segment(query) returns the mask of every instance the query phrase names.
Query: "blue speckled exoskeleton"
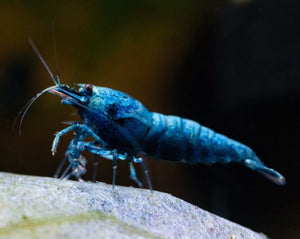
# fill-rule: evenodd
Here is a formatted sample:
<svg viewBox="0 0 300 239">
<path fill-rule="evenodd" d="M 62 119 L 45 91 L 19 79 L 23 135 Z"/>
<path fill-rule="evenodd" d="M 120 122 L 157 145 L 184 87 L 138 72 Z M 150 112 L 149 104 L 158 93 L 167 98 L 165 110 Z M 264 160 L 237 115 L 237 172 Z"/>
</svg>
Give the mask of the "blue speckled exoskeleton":
<svg viewBox="0 0 300 239">
<path fill-rule="evenodd" d="M 76 135 L 69 145 L 64 158 L 57 171 L 56 176 L 58 177 L 64 164 L 68 159 L 69 165 L 61 176 L 63 178 L 74 176 L 79 179 L 85 171 L 85 160 L 81 155 L 83 151 L 91 152 L 95 156 L 99 155 L 113 161 L 113 185 L 115 184 L 117 161 L 128 159 L 130 167 L 130 177 L 141 187 L 141 182 L 137 179 L 133 163 L 140 163 L 144 170 L 150 190 L 152 188 L 146 167 L 143 161 L 143 157 L 148 155 L 158 159 L 192 164 L 201 163 L 207 164 L 237 162 L 260 173 L 279 185 L 285 184 L 285 178 L 279 173 L 263 164 L 252 149 L 241 143 L 216 132 L 194 121 L 174 116 L 167 116 L 159 113 L 149 112 L 144 105 L 137 100 L 122 92 L 108 88 L 95 86 L 88 84 L 78 84 L 78 90 L 60 83 L 59 77 L 55 78 L 33 43 L 30 41 L 33 48 L 48 71 L 55 85 L 44 90 L 31 100 L 26 106 L 21 121 L 29 107 L 42 93 L 49 92 L 59 95 L 62 99 L 62 103 L 77 108 L 82 121 L 73 123 L 56 134 L 51 150 L 54 155 L 61 136 L 71 131 L 75 131 Z M 86 141 L 89 135 L 95 140 L 91 142 Z M 98 163 L 96 157 L 94 163 Z"/>
</svg>

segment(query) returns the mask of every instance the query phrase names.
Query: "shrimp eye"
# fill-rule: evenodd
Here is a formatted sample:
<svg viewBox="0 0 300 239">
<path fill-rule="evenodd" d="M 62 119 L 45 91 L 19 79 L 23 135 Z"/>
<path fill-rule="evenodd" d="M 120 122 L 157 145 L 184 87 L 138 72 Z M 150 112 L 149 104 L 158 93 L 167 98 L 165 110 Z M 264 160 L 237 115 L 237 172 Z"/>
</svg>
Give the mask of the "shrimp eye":
<svg viewBox="0 0 300 239">
<path fill-rule="evenodd" d="M 84 88 L 85 89 L 85 93 L 88 95 L 91 95 L 93 91 L 93 85 L 91 84 L 86 84 Z"/>
</svg>

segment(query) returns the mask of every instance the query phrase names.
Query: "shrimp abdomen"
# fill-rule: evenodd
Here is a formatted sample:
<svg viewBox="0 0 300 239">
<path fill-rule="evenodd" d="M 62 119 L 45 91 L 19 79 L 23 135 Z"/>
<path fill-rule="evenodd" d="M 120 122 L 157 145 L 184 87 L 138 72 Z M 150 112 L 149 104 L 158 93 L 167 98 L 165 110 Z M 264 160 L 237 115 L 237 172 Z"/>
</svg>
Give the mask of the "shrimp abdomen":
<svg viewBox="0 0 300 239">
<path fill-rule="evenodd" d="M 263 164 L 251 148 L 237 141 L 231 139 L 224 135 L 217 133 L 210 129 L 194 121 L 174 116 L 168 116 L 157 113 L 152 113 L 152 124 L 147 135 L 146 136 L 143 144 L 146 153 L 159 159 L 182 162 L 191 164 L 200 163 L 208 164 L 237 162 L 263 175 L 269 179 L 280 185 L 285 185 L 285 178 L 279 173 Z"/>
<path fill-rule="evenodd" d="M 218 162 L 226 163 L 237 159 L 237 154 L 233 147 L 235 143 L 225 136 L 214 132 L 214 131 L 194 121 L 175 116 L 168 116 L 161 114 L 153 113 L 152 118 L 152 125 L 144 141 L 144 146 L 146 153 L 157 158 L 172 161 L 176 161 L 194 164 L 195 163 L 199 163 L 212 164 Z M 228 148 L 228 144 L 232 146 Z"/>
</svg>

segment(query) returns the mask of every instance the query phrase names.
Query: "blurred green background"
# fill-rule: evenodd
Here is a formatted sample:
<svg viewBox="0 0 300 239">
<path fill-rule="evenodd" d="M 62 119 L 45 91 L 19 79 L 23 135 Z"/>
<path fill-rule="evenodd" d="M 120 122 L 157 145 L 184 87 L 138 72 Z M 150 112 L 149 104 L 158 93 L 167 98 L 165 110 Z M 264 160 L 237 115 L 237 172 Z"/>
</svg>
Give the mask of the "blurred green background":
<svg viewBox="0 0 300 239">
<path fill-rule="evenodd" d="M 42 64 L 28 44 L 28 37 L 32 38 L 48 64 L 55 74 L 57 68 L 53 46 L 52 24 L 54 25 L 59 73 L 63 83 L 71 85 L 75 83 L 88 83 L 113 88 L 127 93 L 139 100 L 151 111 L 176 115 L 195 120 L 202 124 L 252 147 L 267 165 L 276 169 L 286 176 L 287 184 L 284 188 L 274 185 L 261 176 L 237 164 L 208 166 L 176 164 L 149 158 L 147 162 L 154 189 L 170 193 L 205 209 L 274 238 L 300 238 L 299 171 L 299 115 L 300 97 L 299 66 L 300 60 L 299 1 L 264 0 L 256 1 L 239 0 L 223 1 L 219 0 L 157 1 L 144 0 L 118 1 L 0 1 L 0 81 L 1 171 L 44 176 L 52 176 L 63 156 L 66 147 L 73 135 L 64 136 L 56 155 L 52 157 L 50 151 L 54 133 L 66 127 L 60 122 L 79 119 L 72 107 L 61 105 L 59 97 L 46 94 L 33 104 L 23 122 L 21 136 L 12 131 L 12 124 L 18 112 L 35 93 L 53 84 Z M 111 184 L 112 172 L 112 162 L 104 159 L 100 161 L 98 180 Z M 130 180 L 127 161 L 118 164 L 117 185 L 136 185 Z M 90 180 L 92 158 L 89 154 L 89 172 L 85 178 Z M 143 172 L 139 169 L 139 177 L 143 179 Z"/>
</svg>

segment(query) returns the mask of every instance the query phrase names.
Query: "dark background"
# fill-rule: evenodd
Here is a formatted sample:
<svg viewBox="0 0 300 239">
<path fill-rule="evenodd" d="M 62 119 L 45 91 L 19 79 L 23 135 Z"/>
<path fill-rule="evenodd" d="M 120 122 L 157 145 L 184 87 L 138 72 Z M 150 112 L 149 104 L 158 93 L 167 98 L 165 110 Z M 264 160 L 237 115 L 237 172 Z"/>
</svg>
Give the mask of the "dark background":
<svg viewBox="0 0 300 239">
<path fill-rule="evenodd" d="M 287 184 L 283 187 L 275 185 L 253 171 L 236 164 L 210 166 L 177 164 L 151 159 L 147 160 L 154 189 L 170 193 L 200 207 L 259 232 L 263 232 L 271 238 L 300 238 L 299 174 L 300 94 L 300 37 L 299 0 L 262 0 L 258 1 L 242 0 L 223 1 L 219 0 L 159 1 L 142 0 L 120 1 L 76 1 L 26 1 L 0 1 L 0 105 L 1 171 L 52 177 L 73 134 L 63 137 L 56 156 L 52 158 L 50 150 L 54 132 L 66 127 L 60 122 L 79 119 L 72 107 L 61 105 L 59 97 L 47 94 L 39 99 L 30 109 L 23 122 L 21 137 L 10 129 L 18 112 L 30 98 L 43 89 L 53 84 L 44 68 L 28 44 L 28 37 L 32 38 L 51 68 L 56 73 L 52 28 L 54 23 L 59 71 L 64 84 L 89 83 L 121 90 L 140 100 L 152 111 L 177 115 L 195 120 L 212 129 L 240 141 L 253 148 L 265 164 L 279 171 L 286 176 Z M 112 176 L 112 162 L 102 159 L 100 163 L 98 180 L 110 183 Z M 136 186 L 130 180 L 127 162 L 119 162 L 117 184 Z M 92 161 L 91 156 L 87 155 L 90 159 L 86 180 L 90 178 Z M 139 176 L 143 179 L 142 171 L 138 170 Z"/>
</svg>

